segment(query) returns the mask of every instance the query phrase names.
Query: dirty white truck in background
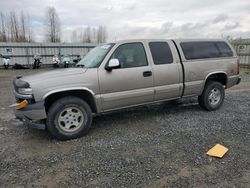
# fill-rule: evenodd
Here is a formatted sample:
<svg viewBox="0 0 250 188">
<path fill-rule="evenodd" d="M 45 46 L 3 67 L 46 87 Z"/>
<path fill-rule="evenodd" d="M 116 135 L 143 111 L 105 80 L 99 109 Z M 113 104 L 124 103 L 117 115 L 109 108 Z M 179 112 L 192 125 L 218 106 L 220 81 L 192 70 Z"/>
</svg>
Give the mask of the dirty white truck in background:
<svg viewBox="0 0 250 188">
<path fill-rule="evenodd" d="M 239 83 L 241 79 L 239 75 L 239 61 L 235 52 L 227 41 L 220 40 L 130 40 L 106 44 L 97 47 L 92 50 L 78 63 L 76 68 L 62 69 L 42 73 L 31 76 L 19 76 L 13 81 L 16 99 L 15 110 L 16 117 L 25 121 L 34 126 L 40 126 L 47 129 L 52 135 L 58 139 L 65 140 L 80 137 L 87 133 L 91 125 L 93 115 L 100 114 L 124 108 L 170 100 L 192 96 L 198 96 L 198 100 L 201 107 L 210 111 L 218 109 L 223 103 L 225 94 L 224 90 L 233 86 Z"/>
</svg>

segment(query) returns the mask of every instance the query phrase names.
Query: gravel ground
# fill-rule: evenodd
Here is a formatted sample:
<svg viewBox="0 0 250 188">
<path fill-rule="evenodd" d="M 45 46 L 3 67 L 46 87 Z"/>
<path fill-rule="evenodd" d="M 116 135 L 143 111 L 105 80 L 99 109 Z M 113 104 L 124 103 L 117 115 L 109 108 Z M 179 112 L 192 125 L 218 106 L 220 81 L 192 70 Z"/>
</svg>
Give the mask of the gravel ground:
<svg viewBox="0 0 250 188">
<path fill-rule="evenodd" d="M 198 105 L 196 98 L 184 99 L 177 103 L 167 102 L 162 104 L 130 109 L 103 116 L 95 117 L 93 126 L 88 135 L 79 139 L 63 142 L 55 140 L 46 132 L 28 128 L 19 121 L 14 119 L 13 111 L 7 106 L 14 102 L 11 82 L 15 75 L 33 73 L 33 70 L 7 71 L 0 70 L 0 183 L 0 187 L 151 187 L 250 187 L 250 81 L 250 75 L 244 73 L 242 83 L 227 91 L 224 105 L 218 111 L 212 112 L 203 111 Z M 229 152 L 221 159 L 209 157 L 204 153 L 218 142 L 229 148 Z"/>
</svg>

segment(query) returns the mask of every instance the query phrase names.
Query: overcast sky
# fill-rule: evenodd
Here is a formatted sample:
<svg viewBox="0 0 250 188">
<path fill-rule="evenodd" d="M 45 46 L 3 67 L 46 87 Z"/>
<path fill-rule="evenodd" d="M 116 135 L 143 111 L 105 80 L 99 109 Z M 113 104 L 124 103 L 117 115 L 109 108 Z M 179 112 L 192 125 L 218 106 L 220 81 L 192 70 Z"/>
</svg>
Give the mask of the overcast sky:
<svg viewBox="0 0 250 188">
<path fill-rule="evenodd" d="M 43 41 L 44 30 L 43 23 L 44 23 L 46 7 L 50 6 L 54 6 L 58 13 L 61 22 L 62 36 L 64 41 L 69 42 L 72 31 L 88 25 L 93 26 L 103 25 L 107 27 L 108 31 L 108 41 L 112 41 L 121 39 L 144 38 L 210 38 L 218 38 L 229 36 L 235 37 L 250 38 L 250 0 L 159 0 L 142 0 L 138 1 L 132 0 L 0 0 L 0 11 L 5 12 L 14 11 L 19 12 L 22 10 L 30 15 L 32 25 L 36 40 Z"/>
</svg>

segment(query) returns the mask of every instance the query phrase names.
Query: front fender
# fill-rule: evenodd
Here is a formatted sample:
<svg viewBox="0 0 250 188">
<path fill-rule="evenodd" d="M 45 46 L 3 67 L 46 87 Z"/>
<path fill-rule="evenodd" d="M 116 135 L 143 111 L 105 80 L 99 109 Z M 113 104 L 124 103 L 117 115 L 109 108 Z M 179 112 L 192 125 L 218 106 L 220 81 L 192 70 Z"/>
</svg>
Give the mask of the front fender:
<svg viewBox="0 0 250 188">
<path fill-rule="evenodd" d="M 69 87 L 71 88 L 66 88 L 58 89 L 50 91 L 43 95 L 42 99 L 43 101 L 49 96 L 52 94 L 53 94 L 66 91 L 81 90 L 90 92 L 94 97 L 95 95 L 95 93 L 93 91 L 86 87 Z"/>
<path fill-rule="evenodd" d="M 61 94 L 59 93 L 68 92 L 74 92 L 74 91 L 79 93 L 80 92 L 84 92 L 88 93 L 88 96 L 92 98 L 87 98 L 89 99 L 85 102 L 89 102 L 89 104 L 92 109 L 95 113 L 97 113 L 101 112 L 102 107 L 101 106 L 101 100 L 100 95 L 96 95 L 93 90 L 90 89 L 86 87 L 71 87 L 69 88 L 55 89 L 55 90 L 48 92 L 47 93 L 43 95 L 42 100 L 45 101 L 52 95 Z M 82 95 L 81 93 L 80 95 Z M 83 94 L 84 96 L 84 93 Z"/>
</svg>

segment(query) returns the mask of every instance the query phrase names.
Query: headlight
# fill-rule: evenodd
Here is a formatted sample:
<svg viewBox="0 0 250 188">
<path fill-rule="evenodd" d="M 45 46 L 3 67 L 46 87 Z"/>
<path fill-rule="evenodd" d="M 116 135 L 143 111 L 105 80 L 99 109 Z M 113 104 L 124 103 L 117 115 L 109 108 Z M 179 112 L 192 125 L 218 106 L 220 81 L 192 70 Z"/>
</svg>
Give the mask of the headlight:
<svg viewBox="0 0 250 188">
<path fill-rule="evenodd" d="M 18 93 L 23 94 L 28 94 L 26 95 L 31 94 L 33 93 L 31 92 L 33 92 L 31 88 L 18 88 Z"/>
</svg>

